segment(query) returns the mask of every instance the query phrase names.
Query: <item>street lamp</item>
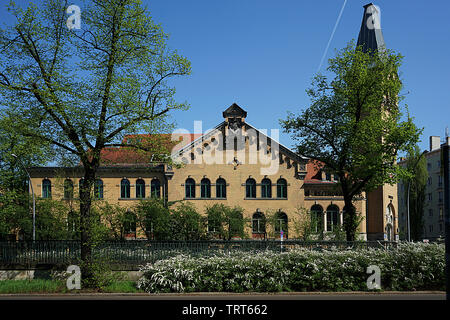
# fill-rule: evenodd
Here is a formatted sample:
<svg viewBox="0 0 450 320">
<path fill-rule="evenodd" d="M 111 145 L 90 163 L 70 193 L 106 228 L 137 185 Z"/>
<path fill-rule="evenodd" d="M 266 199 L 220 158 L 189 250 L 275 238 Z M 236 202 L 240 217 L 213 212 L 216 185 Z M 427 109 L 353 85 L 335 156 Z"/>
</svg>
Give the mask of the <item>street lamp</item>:
<svg viewBox="0 0 450 320">
<path fill-rule="evenodd" d="M 410 232 L 410 204 L 409 206 L 410 200 L 410 191 L 411 179 L 408 179 L 408 183 L 407 200 L 407 211 L 408 229 L 408 239 L 409 243 L 411 241 Z M 426 149 L 425 151 L 421 153 L 421 154 L 416 161 L 413 166 L 412 168 L 414 171 L 419 162 L 422 156 L 428 152 Z"/>
<path fill-rule="evenodd" d="M 33 206 L 33 233 L 32 238 L 34 242 L 35 240 L 35 197 L 32 184 L 31 177 L 29 173 L 26 169 L 22 162 L 21 162 L 20 158 L 16 157 L 18 156 L 14 154 L 11 154 L 13 157 L 17 159 L 19 163 L 23 168 L 27 174 L 29 179 L 29 183 L 31 187 L 32 196 Z"/>
</svg>

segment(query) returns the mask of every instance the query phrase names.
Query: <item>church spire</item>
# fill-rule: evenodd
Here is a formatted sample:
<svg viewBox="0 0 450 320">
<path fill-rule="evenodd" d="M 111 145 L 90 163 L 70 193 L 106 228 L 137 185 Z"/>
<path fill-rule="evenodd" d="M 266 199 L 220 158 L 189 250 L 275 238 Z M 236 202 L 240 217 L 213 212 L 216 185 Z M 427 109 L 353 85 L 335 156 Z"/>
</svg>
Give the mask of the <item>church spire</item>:
<svg viewBox="0 0 450 320">
<path fill-rule="evenodd" d="M 380 8 L 370 3 L 364 6 L 364 12 L 360 32 L 358 37 L 357 46 L 362 45 L 363 52 L 375 51 L 382 50 L 386 48 L 381 28 L 380 15 Z"/>
</svg>

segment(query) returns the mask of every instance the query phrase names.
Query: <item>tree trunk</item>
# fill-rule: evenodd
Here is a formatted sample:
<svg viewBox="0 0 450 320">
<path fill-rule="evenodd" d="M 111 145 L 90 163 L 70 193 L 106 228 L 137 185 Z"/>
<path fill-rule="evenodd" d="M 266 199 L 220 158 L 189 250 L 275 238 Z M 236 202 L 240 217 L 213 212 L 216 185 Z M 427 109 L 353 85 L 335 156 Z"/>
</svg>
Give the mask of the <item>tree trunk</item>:
<svg viewBox="0 0 450 320">
<path fill-rule="evenodd" d="M 91 197 L 91 191 L 95 181 L 95 170 L 86 167 L 83 181 L 80 185 L 80 205 L 81 247 L 81 274 L 83 285 L 83 287 L 95 287 L 93 279 L 92 262 L 93 264 L 92 255 L 92 249 L 93 245 L 92 238 L 92 234 Z"/>
<path fill-rule="evenodd" d="M 344 229 L 346 233 L 346 237 L 347 241 L 355 241 L 357 228 L 358 226 L 355 206 L 353 204 L 352 197 L 344 195 L 344 206 L 343 210 L 344 220 L 343 218 Z"/>
</svg>

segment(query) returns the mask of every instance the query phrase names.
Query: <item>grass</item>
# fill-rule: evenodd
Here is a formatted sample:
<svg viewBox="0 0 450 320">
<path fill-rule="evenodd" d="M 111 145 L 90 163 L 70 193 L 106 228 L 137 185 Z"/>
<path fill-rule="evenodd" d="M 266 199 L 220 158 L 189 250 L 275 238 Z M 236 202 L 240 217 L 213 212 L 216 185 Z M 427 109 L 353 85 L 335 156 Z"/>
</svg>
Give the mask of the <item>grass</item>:
<svg viewBox="0 0 450 320">
<path fill-rule="evenodd" d="M 89 292 L 96 292 L 96 290 L 83 290 L 85 289 L 77 290 L 68 290 L 65 281 L 55 280 L 33 279 L 35 280 L 4 280 L 0 281 L 0 294 L 37 293 L 66 293 Z M 134 293 L 145 292 L 136 288 L 136 281 L 116 281 L 105 287 L 101 292 L 114 293 Z"/>
</svg>

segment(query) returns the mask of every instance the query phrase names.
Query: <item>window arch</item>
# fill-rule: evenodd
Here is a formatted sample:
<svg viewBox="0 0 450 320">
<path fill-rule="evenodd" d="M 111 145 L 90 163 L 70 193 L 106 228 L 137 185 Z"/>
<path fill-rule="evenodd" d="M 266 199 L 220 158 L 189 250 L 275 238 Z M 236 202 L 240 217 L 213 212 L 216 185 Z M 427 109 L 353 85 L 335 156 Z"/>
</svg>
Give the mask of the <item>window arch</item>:
<svg viewBox="0 0 450 320">
<path fill-rule="evenodd" d="M 136 180 L 136 198 L 145 198 L 145 181 L 143 179 L 140 179 Z"/>
<path fill-rule="evenodd" d="M 257 212 L 253 214 L 252 219 L 252 232 L 256 234 L 264 234 L 266 231 L 266 222 L 264 214 L 260 212 Z"/>
<path fill-rule="evenodd" d="M 159 179 L 155 178 L 156 179 L 152 179 L 151 184 L 151 197 L 156 198 L 160 198 L 161 196 L 161 184 Z"/>
<path fill-rule="evenodd" d="M 73 199 L 73 189 L 74 191 L 73 181 L 70 179 L 66 179 L 64 182 L 64 199 Z"/>
<path fill-rule="evenodd" d="M 310 210 L 311 214 L 311 230 L 314 232 L 319 232 L 323 231 L 323 218 L 324 218 L 323 214 L 323 210 L 322 206 L 316 204 L 312 206 Z"/>
<path fill-rule="evenodd" d="M 216 198 L 226 198 L 226 183 L 225 179 L 221 178 L 220 178 L 216 180 Z"/>
<path fill-rule="evenodd" d="M 285 179 L 281 178 L 277 180 L 277 198 L 280 198 L 287 199 L 287 183 Z"/>
<path fill-rule="evenodd" d="M 246 198 L 256 198 L 256 181 L 252 178 L 250 178 L 246 180 Z"/>
<path fill-rule="evenodd" d="M 195 180 L 191 178 L 188 178 L 185 182 L 185 198 L 195 198 Z"/>
<path fill-rule="evenodd" d="M 42 197 L 45 198 L 51 198 L 51 183 L 49 179 L 44 179 L 42 183 Z"/>
<path fill-rule="evenodd" d="M 201 198 L 211 198 L 211 184 L 209 179 L 207 178 L 203 178 L 200 185 L 201 187 Z"/>
<path fill-rule="evenodd" d="M 272 187 L 271 180 L 267 178 L 264 178 L 261 183 L 261 197 L 264 198 L 271 198 L 272 196 Z"/>
<path fill-rule="evenodd" d="M 327 209 L 327 231 L 333 231 L 338 224 L 339 222 L 339 218 L 338 220 L 339 214 L 339 208 L 335 205 L 329 205 Z"/>
<path fill-rule="evenodd" d="M 121 198 L 130 198 L 130 183 L 128 179 L 125 178 L 121 180 Z"/>
<path fill-rule="evenodd" d="M 104 188 L 103 181 L 100 179 L 96 179 L 94 185 L 94 197 L 97 199 L 103 199 L 104 196 L 103 195 Z M 80 182 L 81 184 L 81 179 Z"/>
<path fill-rule="evenodd" d="M 275 223 L 274 229 L 277 236 L 280 236 L 281 232 L 282 230 L 283 232 L 283 238 L 287 239 L 288 237 L 288 218 L 286 214 L 286 213 L 280 211 L 280 212 L 277 213 Z"/>
</svg>

